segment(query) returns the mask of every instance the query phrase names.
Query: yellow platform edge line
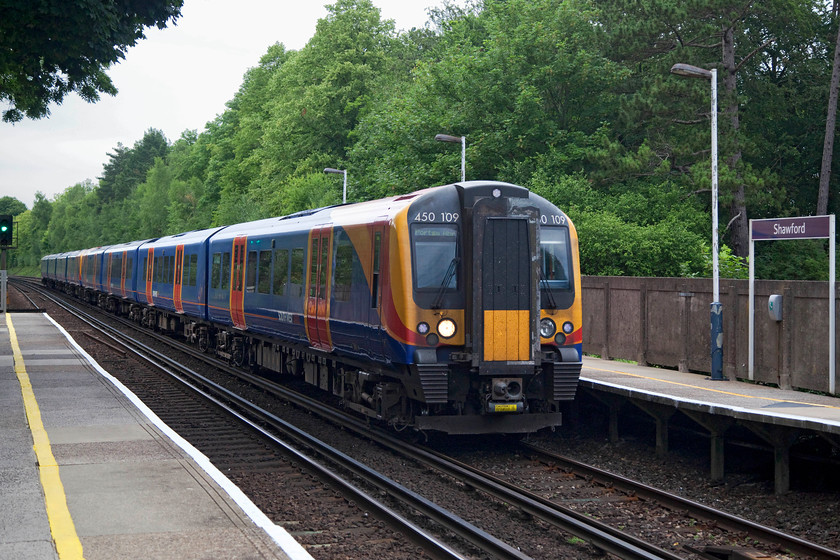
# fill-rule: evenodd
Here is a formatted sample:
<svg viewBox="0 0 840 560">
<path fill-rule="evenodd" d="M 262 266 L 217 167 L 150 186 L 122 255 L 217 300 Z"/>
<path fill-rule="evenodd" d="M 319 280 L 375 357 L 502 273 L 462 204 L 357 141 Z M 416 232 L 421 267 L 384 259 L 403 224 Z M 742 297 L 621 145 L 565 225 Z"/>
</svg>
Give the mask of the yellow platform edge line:
<svg viewBox="0 0 840 560">
<path fill-rule="evenodd" d="M 29 426 L 32 434 L 42 487 L 44 492 L 46 510 L 52 535 L 60 560 L 83 560 L 83 549 L 67 505 L 66 497 L 59 473 L 59 468 L 52 452 L 48 436 L 42 421 L 39 407 L 28 375 L 10 314 L 6 313 L 6 318 L 14 360 L 15 371 L 20 385 Z"/>
</svg>

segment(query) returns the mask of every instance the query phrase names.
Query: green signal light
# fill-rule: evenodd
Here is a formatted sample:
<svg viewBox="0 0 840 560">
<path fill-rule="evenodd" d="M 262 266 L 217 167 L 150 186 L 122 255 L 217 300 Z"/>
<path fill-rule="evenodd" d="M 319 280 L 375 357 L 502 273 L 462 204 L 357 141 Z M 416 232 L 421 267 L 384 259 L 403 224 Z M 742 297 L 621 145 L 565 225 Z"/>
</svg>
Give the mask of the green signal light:
<svg viewBox="0 0 840 560">
<path fill-rule="evenodd" d="M 8 226 L 6 224 L 2 224 L 4 225 L 0 226 L 0 232 L 6 232 L 8 230 Z"/>
</svg>

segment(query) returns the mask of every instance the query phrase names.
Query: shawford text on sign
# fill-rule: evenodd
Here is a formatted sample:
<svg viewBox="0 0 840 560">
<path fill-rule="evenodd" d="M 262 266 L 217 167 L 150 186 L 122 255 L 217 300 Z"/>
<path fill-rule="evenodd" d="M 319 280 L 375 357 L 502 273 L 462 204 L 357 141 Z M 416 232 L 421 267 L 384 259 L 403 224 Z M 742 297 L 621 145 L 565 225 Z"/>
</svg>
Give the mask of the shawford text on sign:
<svg viewBox="0 0 840 560">
<path fill-rule="evenodd" d="M 830 216 L 809 216 L 807 217 L 785 218 L 778 218 L 758 220 L 751 220 L 752 240 L 758 240 L 807 239 L 828 238 L 830 234 Z"/>
</svg>

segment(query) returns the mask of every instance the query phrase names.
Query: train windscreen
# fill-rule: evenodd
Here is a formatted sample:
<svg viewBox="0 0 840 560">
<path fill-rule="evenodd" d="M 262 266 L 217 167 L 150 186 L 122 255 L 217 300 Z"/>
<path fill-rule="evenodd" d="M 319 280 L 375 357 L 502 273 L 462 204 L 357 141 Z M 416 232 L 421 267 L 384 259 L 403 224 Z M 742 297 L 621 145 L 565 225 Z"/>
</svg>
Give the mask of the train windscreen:
<svg viewBox="0 0 840 560">
<path fill-rule="evenodd" d="M 540 259 L 542 287 L 554 291 L 564 291 L 570 288 L 571 277 L 570 247 L 568 229 L 557 227 L 542 227 L 540 231 Z"/>
<path fill-rule="evenodd" d="M 459 281 L 457 272 L 459 267 L 455 266 L 457 256 L 457 226 L 446 224 L 415 224 L 412 229 L 414 265 L 415 289 L 424 290 L 457 289 Z"/>
</svg>

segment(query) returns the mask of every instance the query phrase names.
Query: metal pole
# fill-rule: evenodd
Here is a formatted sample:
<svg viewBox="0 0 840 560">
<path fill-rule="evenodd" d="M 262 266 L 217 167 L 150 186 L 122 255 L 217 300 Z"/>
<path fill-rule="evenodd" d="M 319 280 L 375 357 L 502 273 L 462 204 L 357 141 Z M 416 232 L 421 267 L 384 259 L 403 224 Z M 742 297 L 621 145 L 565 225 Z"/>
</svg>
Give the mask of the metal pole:
<svg viewBox="0 0 840 560">
<path fill-rule="evenodd" d="M 0 252 L 0 299 L 2 299 L 2 312 L 4 315 L 7 311 L 7 249 L 3 248 Z"/>
<path fill-rule="evenodd" d="M 461 181 L 465 183 L 465 167 L 466 145 L 466 136 L 461 136 L 462 151 L 461 158 Z"/>
<path fill-rule="evenodd" d="M 829 286 L 829 392 L 834 395 L 836 391 L 835 351 L 836 339 L 835 284 L 835 215 L 831 214 L 830 219 L 829 235 L 830 241 Z"/>
<path fill-rule="evenodd" d="M 748 318 L 749 331 L 748 348 L 748 377 L 750 381 L 754 380 L 754 363 L 755 341 L 755 307 L 754 302 L 755 280 L 754 260 L 755 256 L 754 245 L 754 240 L 752 236 L 752 224 L 753 220 L 750 220 L 749 247 L 749 283 Z"/>
<path fill-rule="evenodd" d="M 712 380 L 723 380 L 722 368 L 723 364 L 723 339 L 722 316 L 722 305 L 720 301 L 719 276 L 718 206 L 718 153 L 717 98 L 717 69 L 712 69 L 711 74 L 711 123 L 712 131 L 711 135 L 712 199 L 712 227 L 713 287 L 713 300 L 711 307 L 711 376 Z"/>
<path fill-rule="evenodd" d="M 324 168 L 324 173 L 331 174 L 343 174 L 343 191 L 342 204 L 346 203 L 347 189 L 347 169 Z"/>
</svg>

